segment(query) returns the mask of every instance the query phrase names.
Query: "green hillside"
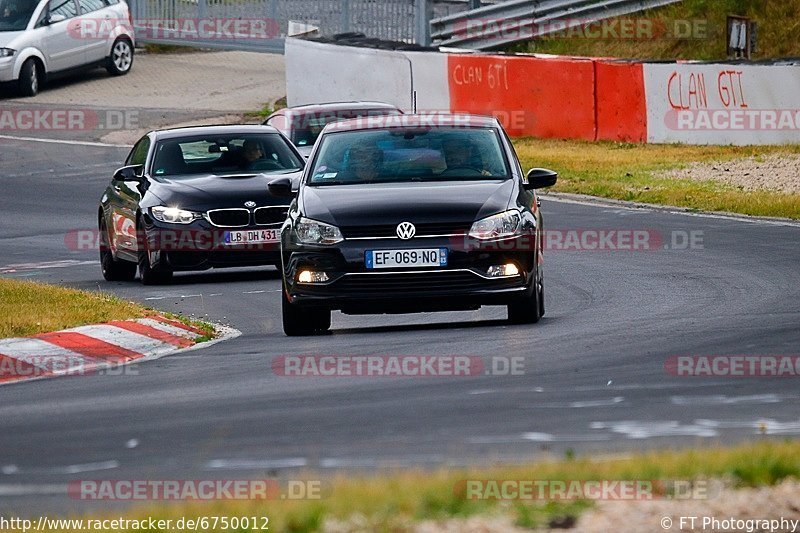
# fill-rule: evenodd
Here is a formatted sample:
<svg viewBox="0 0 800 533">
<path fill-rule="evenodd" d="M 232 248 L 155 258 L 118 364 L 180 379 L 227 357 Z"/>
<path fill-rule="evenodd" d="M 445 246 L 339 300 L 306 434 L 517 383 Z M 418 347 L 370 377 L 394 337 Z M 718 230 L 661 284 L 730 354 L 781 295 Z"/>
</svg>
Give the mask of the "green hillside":
<svg viewBox="0 0 800 533">
<path fill-rule="evenodd" d="M 653 59 L 688 59 L 711 60 L 726 59 L 726 21 L 728 15 L 748 16 L 758 24 L 758 42 L 754 60 L 776 58 L 800 57 L 800 0 L 683 0 L 682 2 L 658 9 L 642 12 L 607 23 L 605 37 L 592 37 L 599 32 L 573 31 L 535 41 L 513 45 L 508 51 L 548 53 L 569 55 Z M 628 19 L 628 24 L 646 24 L 652 20 L 654 31 L 634 31 L 632 36 L 622 37 L 621 22 Z"/>
</svg>

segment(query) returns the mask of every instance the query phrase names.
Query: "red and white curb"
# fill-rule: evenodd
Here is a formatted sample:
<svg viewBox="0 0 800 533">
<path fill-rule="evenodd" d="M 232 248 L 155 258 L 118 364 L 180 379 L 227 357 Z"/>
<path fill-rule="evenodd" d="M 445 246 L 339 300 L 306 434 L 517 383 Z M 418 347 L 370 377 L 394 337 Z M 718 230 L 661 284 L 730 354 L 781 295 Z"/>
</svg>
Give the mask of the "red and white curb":
<svg viewBox="0 0 800 533">
<path fill-rule="evenodd" d="M 215 325 L 217 336 L 209 341 L 197 342 L 206 333 L 199 329 L 181 322 L 163 317 L 153 317 L 84 326 L 22 338 L 0 339 L 0 385 L 66 375 L 86 375 L 132 363 L 156 359 L 171 354 L 209 346 L 218 342 L 239 336 L 242 332 L 226 326 Z"/>
</svg>

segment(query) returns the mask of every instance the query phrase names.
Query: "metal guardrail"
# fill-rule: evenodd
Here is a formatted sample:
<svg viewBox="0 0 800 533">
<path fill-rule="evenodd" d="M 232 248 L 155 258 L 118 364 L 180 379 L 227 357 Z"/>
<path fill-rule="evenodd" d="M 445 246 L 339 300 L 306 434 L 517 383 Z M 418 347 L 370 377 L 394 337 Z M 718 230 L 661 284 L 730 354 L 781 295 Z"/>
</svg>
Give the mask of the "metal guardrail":
<svg viewBox="0 0 800 533">
<path fill-rule="evenodd" d="M 430 43 L 430 20 L 434 17 L 443 17 L 464 11 L 475 5 L 480 0 L 128 0 L 134 19 L 134 26 L 139 42 L 282 53 L 290 21 L 315 27 L 321 37 L 351 32 L 362 33 L 369 38 L 426 45 Z M 169 32 L 163 31 L 163 27 L 185 26 L 184 22 L 231 20 L 269 21 L 270 35 L 265 39 L 233 38 L 229 35 L 187 35 L 183 33 L 177 38 Z M 152 25 L 159 25 L 162 31 L 155 31 Z"/>
<path fill-rule="evenodd" d="M 489 50 L 499 48 L 513 43 L 551 34 L 603 20 L 676 3 L 681 0 L 511 0 L 431 20 L 431 39 L 434 45 L 479 50 Z"/>
</svg>

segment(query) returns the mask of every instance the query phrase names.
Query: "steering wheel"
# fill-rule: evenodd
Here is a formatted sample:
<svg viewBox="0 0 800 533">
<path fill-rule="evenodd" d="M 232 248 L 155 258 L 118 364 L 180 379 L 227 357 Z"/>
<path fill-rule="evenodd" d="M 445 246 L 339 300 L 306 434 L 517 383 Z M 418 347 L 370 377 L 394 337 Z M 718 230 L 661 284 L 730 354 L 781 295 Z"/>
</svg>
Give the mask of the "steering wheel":
<svg viewBox="0 0 800 533">
<path fill-rule="evenodd" d="M 456 167 L 450 167 L 442 171 L 440 175 L 467 176 L 481 176 L 482 172 L 478 169 L 468 166 L 458 166 Z"/>
</svg>

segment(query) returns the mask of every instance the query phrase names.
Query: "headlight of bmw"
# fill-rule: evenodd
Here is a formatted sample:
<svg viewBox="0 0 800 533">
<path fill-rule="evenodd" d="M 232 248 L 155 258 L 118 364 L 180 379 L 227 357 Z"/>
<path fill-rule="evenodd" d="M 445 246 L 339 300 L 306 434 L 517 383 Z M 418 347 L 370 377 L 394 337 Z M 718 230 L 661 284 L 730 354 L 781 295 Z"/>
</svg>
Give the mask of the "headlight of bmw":
<svg viewBox="0 0 800 533">
<path fill-rule="evenodd" d="M 295 232 L 301 243 L 308 244 L 319 244 L 328 245 L 335 244 L 344 240 L 341 232 L 338 227 L 311 219 L 301 217 L 295 225 Z"/>
<path fill-rule="evenodd" d="M 11 57 L 15 54 L 15 50 L 14 49 L 4 48 L 0 48 L 0 58 Z"/>
<path fill-rule="evenodd" d="M 473 238 L 484 240 L 497 239 L 515 236 L 519 231 L 522 219 L 519 211 L 515 210 L 510 210 L 477 221 L 472 225 L 469 235 Z"/>
<path fill-rule="evenodd" d="M 150 209 L 151 214 L 156 220 L 167 223 L 180 224 L 188 224 L 202 217 L 201 213 L 198 213 L 174 207 L 160 206 L 155 206 Z"/>
</svg>

